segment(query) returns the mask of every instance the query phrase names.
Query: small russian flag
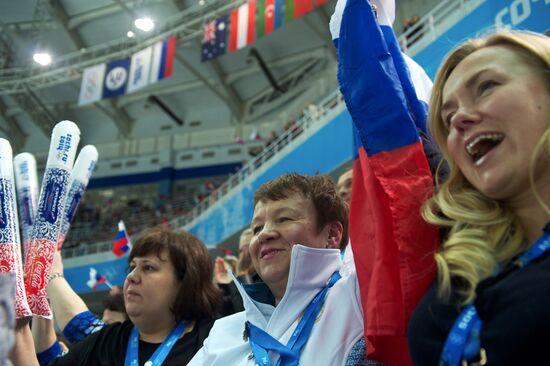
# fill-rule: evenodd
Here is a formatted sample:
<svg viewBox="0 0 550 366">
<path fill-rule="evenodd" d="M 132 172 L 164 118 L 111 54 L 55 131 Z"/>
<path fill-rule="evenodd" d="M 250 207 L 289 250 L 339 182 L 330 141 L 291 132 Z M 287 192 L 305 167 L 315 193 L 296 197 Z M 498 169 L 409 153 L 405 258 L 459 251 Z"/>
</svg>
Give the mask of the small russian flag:
<svg viewBox="0 0 550 366">
<path fill-rule="evenodd" d="M 173 71 L 174 58 L 175 54 L 176 37 L 172 36 L 165 41 L 157 43 L 153 45 L 153 52 L 151 69 L 150 74 L 150 83 L 155 83 L 163 79 L 171 76 Z"/>
<path fill-rule="evenodd" d="M 132 246 L 123 221 L 121 220 L 118 224 L 118 231 L 114 243 L 112 251 L 118 257 L 120 257 L 130 250 Z"/>
<path fill-rule="evenodd" d="M 110 288 L 112 288 L 112 286 L 109 282 L 106 277 L 100 274 L 95 268 L 91 267 L 90 266 L 89 277 L 89 281 L 87 281 L 87 286 L 91 288 L 94 292 L 96 289 L 97 285 L 101 284 L 105 284 Z"/>
</svg>

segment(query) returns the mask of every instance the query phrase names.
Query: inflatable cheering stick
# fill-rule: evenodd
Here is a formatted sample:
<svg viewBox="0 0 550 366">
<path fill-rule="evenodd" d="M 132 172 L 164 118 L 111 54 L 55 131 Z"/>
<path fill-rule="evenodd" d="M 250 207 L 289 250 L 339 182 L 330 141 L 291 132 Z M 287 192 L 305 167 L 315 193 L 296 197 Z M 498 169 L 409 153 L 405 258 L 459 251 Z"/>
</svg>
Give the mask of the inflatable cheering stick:
<svg viewBox="0 0 550 366">
<path fill-rule="evenodd" d="M 46 296 L 45 289 L 47 285 L 57 240 L 60 231 L 63 213 L 63 206 L 68 188 L 68 183 L 75 157 L 78 143 L 80 139 L 80 132 L 76 124 L 70 121 L 61 121 L 53 129 L 48 156 L 37 209 L 31 236 L 31 242 L 25 266 L 25 285 L 28 303 L 33 314 L 45 317 L 51 318 L 51 311 Z"/>
<path fill-rule="evenodd" d="M 0 272 L 15 273 L 16 281 L 16 318 L 22 318 L 32 315 L 28 305 L 24 287 L 18 222 L 14 182 L 12 151 L 9 141 L 0 138 Z"/>
<path fill-rule="evenodd" d="M 14 167 L 16 191 L 18 204 L 19 222 L 22 236 L 21 240 L 23 248 L 23 253 L 24 263 L 26 263 L 31 237 L 34 218 L 38 202 L 38 183 L 35 157 L 29 153 L 20 153 L 14 157 L 13 163 Z"/>
<path fill-rule="evenodd" d="M 63 219 L 57 243 L 57 249 L 60 251 L 71 224 L 77 211 L 78 206 L 88 184 L 91 175 L 97 162 L 98 156 L 97 149 L 92 145 L 87 145 L 82 148 L 77 158 L 70 177 L 68 186 L 69 188 L 65 201 Z"/>
</svg>

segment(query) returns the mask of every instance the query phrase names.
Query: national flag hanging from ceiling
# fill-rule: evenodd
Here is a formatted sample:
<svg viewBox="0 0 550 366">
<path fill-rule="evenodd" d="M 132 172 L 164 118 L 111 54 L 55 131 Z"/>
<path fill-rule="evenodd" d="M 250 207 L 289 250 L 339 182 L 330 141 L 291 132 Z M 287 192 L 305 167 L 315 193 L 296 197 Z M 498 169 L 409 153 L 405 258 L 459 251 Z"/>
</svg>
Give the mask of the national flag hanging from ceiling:
<svg viewBox="0 0 550 366">
<path fill-rule="evenodd" d="M 258 0 L 257 6 L 258 10 L 256 25 L 256 31 L 257 39 L 272 32 L 282 26 L 283 20 L 283 0 Z"/>
<path fill-rule="evenodd" d="M 118 224 L 118 231 L 116 235 L 112 250 L 114 254 L 118 257 L 122 256 L 130 250 L 132 246 L 123 221 L 121 220 Z"/>
<path fill-rule="evenodd" d="M 135 53 L 131 58 L 130 68 L 129 73 L 129 78 L 127 88 L 127 93 L 133 92 L 146 86 L 149 84 L 150 74 L 151 68 L 152 48 L 151 46 Z"/>
<path fill-rule="evenodd" d="M 227 45 L 228 16 L 224 15 L 214 20 L 207 22 L 204 26 L 203 32 L 201 61 L 205 62 L 220 56 L 226 53 Z"/>
<path fill-rule="evenodd" d="M 165 41 L 159 42 L 153 45 L 153 51 L 149 83 L 151 84 L 159 81 L 172 75 L 175 53 L 176 41 L 176 37 L 172 36 Z"/>
<path fill-rule="evenodd" d="M 128 80 L 129 64 L 130 63 L 129 59 L 122 59 L 113 61 L 107 64 L 103 86 L 103 98 L 108 98 L 117 96 L 122 95 L 125 93 Z"/>
<path fill-rule="evenodd" d="M 102 99 L 103 91 L 103 83 L 105 75 L 106 65 L 105 63 L 101 63 L 103 64 L 96 65 L 86 68 L 83 73 L 78 105 L 84 105 L 96 102 Z"/>
<path fill-rule="evenodd" d="M 249 0 L 248 3 L 242 5 L 235 9 L 231 12 L 230 25 L 229 47 L 229 51 L 233 52 L 246 46 L 254 42 L 255 38 L 255 20 L 257 4 L 255 0 Z"/>
<path fill-rule="evenodd" d="M 290 21 L 296 18 L 300 17 L 313 10 L 313 0 L 285 0 L 285 17 L 286 21 Z"/>
<path fill-rule="evenodd" d="M 420 207 L 433 192 L 433 180 L 418 132 L 425 130 L 426 104 L 418 99 L 422 94 L 412 84 L 408 73 L 421 69 L 412 60 L 403 58 L 392 30 L 395 6 L 393 0 L 373 1 L 377 5 L 379 25 L 367 0 L 339 0 L 331 22 L 331 30 L 339 57 L 338 76 L 341 90 L 353 121 L 358 153 L 353 165 L 353 180 L 350 210 L 350 235 L 359 281 L 363 309 L 368 357 L 384 364 L 410 365 L 406 333 L 408 320 L 414 308 L 433 280 L 436 270 L 433 255 L 439 244 L 439 236 L 436 228 L 427 224 L 420 216 Z"/>
</svg>

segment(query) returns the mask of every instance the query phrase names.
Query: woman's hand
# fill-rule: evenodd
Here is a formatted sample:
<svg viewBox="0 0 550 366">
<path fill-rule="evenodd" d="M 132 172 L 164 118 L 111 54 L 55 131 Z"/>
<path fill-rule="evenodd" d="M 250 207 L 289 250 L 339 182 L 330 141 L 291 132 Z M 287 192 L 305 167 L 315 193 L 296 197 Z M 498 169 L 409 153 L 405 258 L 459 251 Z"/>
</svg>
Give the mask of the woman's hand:
<svg viewBox="0 0 550 366">
<path fill-rule="evenodd" d="M 229 267 L 222 258 L 218 256 L 215 260 L 214 282 L 218 284 L 229 284 L 232 280 L 229 274 Z"/>
</svg>

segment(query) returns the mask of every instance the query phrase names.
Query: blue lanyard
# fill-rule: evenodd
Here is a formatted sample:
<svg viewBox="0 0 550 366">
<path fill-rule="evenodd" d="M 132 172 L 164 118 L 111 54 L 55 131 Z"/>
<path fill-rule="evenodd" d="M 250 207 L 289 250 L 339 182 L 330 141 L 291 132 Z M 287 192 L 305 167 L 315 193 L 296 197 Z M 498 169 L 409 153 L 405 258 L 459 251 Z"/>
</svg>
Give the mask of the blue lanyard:
<svg viewBox="0 0 550 366">
<path fill-rule="evenodd" d="M 482 323 L 473 304 L 468 304 L 462 311 L 453 325 L 444 346 L 440 361 L 440 366 L 458 366 L 462 360 L 470 360 L 479 355 L 481 347 L 480 340 L 481 327 Z M 521 268 L 527 265 L 550 249 L 550 224 L 544 228 L 544 233 L 537 241 L 514 262 Z"/>
<path fill-rule="evenodd" d="M 263 330 L 246 321 L 246 330 L 255 360 L 261 366 L 272 366 L 271 361 L 268 355 L 268 351 L 270 350 L 278 353 L 280 357 L 276 366 L 294 366 L 298 365 L 301 351 L 309 337 L 316 319 L 324 303 L 328 291 L 341 277 L 339 272 L 335 271 L 325 286 L 314 298 L 307 307 L 301 319 L 289 340 L 286 346 L 281 343 Z"/>
<path fill-rule="evenodd" d="M 151 357 L 145 364 L 147 366 L 161 366 L 174 345 L 185 331 L 189 322 L 187 321 L 180 321 L 172 330 L 171 332 L 156 350 Z M 139 342 L 138 335 L 138 328 L 134 325 L 130 335 L 124 365 L 127 366 L 138 366 L 138 346 Z"/>
</svg>

